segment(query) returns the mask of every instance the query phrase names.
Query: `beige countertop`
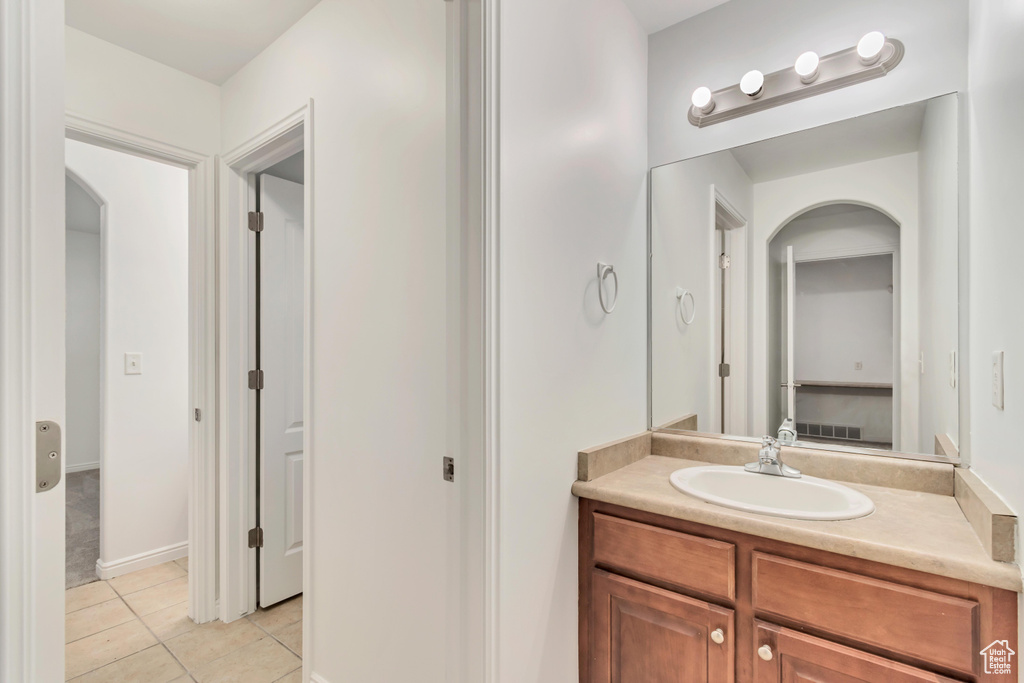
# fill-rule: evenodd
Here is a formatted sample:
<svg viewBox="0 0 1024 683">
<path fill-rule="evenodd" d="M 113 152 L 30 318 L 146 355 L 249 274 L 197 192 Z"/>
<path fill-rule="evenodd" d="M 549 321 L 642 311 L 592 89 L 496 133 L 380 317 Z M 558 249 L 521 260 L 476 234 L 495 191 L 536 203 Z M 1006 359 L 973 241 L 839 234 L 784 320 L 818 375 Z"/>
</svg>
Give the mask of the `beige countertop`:
<svg viewBox="0 0 1024 683">
<path fill-rule="evenodd" d="M 954 498 L 949 495 L 847 482 L 848 486 L 869 496 L 876 505 L 875 512 L 864 518 L 840 521 L 810 521 L 786 519 L 739 511 L 705 502 L 677 491 L 670 483 L 669 476 L 674 470 L 716 463 L 655 455 L 650 455 L 590 481 L 577 481 L 571 489 L 574 494 L 581 497 L 844 555 L 1020 592 L 1023 586 L 1018 565 L 992 560 Z"/>
</svg>

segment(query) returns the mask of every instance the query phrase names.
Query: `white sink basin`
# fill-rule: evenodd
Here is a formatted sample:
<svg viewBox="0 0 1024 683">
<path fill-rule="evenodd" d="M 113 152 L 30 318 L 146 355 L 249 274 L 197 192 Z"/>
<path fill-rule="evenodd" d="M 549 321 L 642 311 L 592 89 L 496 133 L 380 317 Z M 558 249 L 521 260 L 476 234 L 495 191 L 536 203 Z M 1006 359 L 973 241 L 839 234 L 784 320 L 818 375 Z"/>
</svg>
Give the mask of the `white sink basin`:
<svg viewBox="0 0 1024 683">
<path fill-rule="evenodd" d="M 747 472 L 742 467 L 724 466 L 704 466 L 677 470 L 670 475 L 671 484 L 680 491 L 708 502 L 735 509 L 779 517 L 808 520 L 847 520 L 865 516 L 874 511 L 874 504 L 866 495 L 835 482 L 808 476 L 792 478 Z"/>
</svg>

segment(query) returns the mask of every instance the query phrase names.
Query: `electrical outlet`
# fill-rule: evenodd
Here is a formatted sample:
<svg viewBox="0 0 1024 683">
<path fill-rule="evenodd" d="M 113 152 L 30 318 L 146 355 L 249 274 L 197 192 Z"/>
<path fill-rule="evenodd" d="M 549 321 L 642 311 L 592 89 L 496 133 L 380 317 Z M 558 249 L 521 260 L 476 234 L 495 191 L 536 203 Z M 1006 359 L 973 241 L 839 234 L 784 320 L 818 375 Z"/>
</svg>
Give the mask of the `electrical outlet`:
<svg viewBox="0 0 1024 683">
<path fill-rule="evenodd" d="M 863 370 L 863 362 L 859 361 L 858 361 L 856 362 L 855 363 L 855 371 L 859 371 Z"/>
<path fill-rule="evenodd" d="M 125 375 L 142 375 L 142 353 L 125 353 L 124 361 L 125 365 L 124 371 Z"/>
<path fill-rule="evenodd" d="M 993 353 L 992 362 L 992 402 L 995 407 L 1000 410 L 1004 409 L 1004 393 L 1003 380 L 1004 376 L 1003 372 L 1004 356 L 1004 352 L 998 351 Z"/>
</svg>

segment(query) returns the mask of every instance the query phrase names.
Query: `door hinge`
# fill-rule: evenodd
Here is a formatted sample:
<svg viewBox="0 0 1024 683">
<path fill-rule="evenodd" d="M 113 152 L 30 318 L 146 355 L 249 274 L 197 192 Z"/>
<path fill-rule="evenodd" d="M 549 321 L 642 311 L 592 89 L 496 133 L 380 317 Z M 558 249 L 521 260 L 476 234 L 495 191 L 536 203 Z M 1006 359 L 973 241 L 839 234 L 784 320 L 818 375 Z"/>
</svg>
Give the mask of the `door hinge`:
<svg viewBox="0 0 1024 683">
<path fill-rule="evenodd" d="M 455 472 L 454 459 L 451 457 L 443 457 L 443 477 L 445 481 L 454 482 Z"/>
<path fill-rule="evenodd" d="M 263 231 L 264 227 L 264 216 L 263 212 L 252 211 L 248 213 L 248 226 L 249 230 L 255 233 L 259 233 Z"/>
<path fill-rule="evenodd" d="M 719 378 L 725 378 L 730 376 L 730 370 L 731 372 L 730 364 L 726 363 L 721 363 L 719 366 Z"/>
<path fill-rule="evenodd" d="M 257 548 L 262 548 L 264 544 L 263 529 L 259 527 L 248 530 L 248 546 L 250 549 Z"/>
<path fill-rule="evenodd" d="M 728 269 L 731 264 L 731 260 L 729 256 L 723 253 L 719 257 L 719 268 L 723 270 Z"/>
<path fill-rule="evenodd" d="M 264 389 L 264 372 L 260 369 L 255 370 L 248 371 L 248 389 L 257 391 Z"/>
<path fill-rule="evenodd" d="M 202 416 L 201 409 L 195 407 L 194 412 L 194 420 L 197 422 L 201 422 Z"/>
</svg>

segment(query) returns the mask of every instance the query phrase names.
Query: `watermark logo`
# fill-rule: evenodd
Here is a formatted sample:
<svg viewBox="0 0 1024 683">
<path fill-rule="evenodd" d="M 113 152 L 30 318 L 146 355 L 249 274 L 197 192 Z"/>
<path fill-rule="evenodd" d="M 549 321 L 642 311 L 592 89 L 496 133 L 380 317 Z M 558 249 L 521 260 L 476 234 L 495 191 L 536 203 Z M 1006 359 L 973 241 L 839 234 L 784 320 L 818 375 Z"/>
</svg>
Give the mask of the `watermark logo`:
<svg viewBox="0 0 1024 683">
<path fill-rule="evenodd" d="M 996 640 L 980 651 L 980 653 L 984 659 L 984 674 L 1012 674 L 1012 659 L 1016 653 L 1010 648 L 1008 640 Z"/>
</svg>

